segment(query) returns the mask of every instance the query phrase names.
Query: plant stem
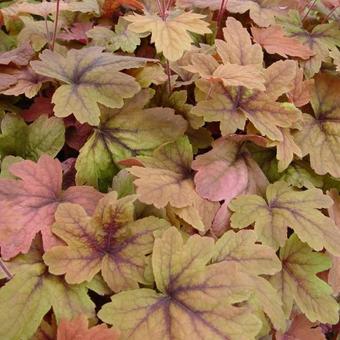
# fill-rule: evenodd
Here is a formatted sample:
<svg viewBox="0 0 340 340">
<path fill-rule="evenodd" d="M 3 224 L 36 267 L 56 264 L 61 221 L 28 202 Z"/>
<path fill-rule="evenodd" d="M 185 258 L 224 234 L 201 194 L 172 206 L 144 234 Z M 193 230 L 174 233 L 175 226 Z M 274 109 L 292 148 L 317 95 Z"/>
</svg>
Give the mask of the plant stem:
<svg viewBox="0 0 340 340">
<path fill-rule="evenodd" d="M 50 33 L 49 32 L 48 25 L 47 16 L 44 16 L 45 25 L 46 35 L 48 47 L 51 49 Z"/>
<path fill-rule="evenodd" d="M 331 16 L 338 8 L 338 7 L 339 6 L 335 7 L 329 12 L 327 16 L 325 16 L 321 23 L 322 24 L 328 20 Z"/>
<path fill-rule="evenodd" d="M 170 95 L 172 91 L 171 80 L 171 72 L 169 60 L 166 60 L 166 71 L 168 79 L 167 81 L 168 83 L 168 89 L 169 95 Z"/>
<path fill-rule="evenodd" d="M 51 50 L 52 50 L 53 52 L 54 48 L 57 34 L 58 24 L 60 8 L 60 0 L 57 0 L 56 7 L 56 14 L 54 30 L 53 34 Z"/>
<path fill-rule="evenodd" d="M 315 4 L 317 1 L 318 0 L 314 0 L 311 5 L 312 6 L 309 6 L 308 10 L 304 16 L 302 20 L 302 22 L 304 22 L 310 12 L 313 8 Z"/>
<path fill-rule="evenodd" d="M 13 276 L 10 272 L 5 264 L 1 258 L 0 259 L 0 267 L 5 274 L 7 279 L 7 280 L 11 280 L 13 277 Z"/>
<path fill-rule="evenodd" d="M 160 16 L 163 17 L 163 13 L 162 6 L 160 2 L 160 0 L 157 0 L 157 2 L 159 13 Z"/>
<path fill-rule="evenodd" d="M 222 22 L 224 14 L 225 11 L 228 3 L 228 0 L 221 0 L 221 4 L 218 15 L 217 20 L 217 36 L 222 29 Z"/>
</svg>

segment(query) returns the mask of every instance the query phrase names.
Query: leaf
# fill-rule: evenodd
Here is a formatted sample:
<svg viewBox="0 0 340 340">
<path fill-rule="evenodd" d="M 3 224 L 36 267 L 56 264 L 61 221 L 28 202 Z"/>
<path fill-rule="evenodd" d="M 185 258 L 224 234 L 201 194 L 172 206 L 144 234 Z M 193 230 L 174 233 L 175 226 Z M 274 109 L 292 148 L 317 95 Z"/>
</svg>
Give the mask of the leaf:
<svg viewBox="0 0 340 340">
<path fill-rule="evenodd" d="M 285 247 L 280 249 L 280 258 L 282 262 L 282 271 L 274 276 L 271 280 L 272 283 L 279 291 L 283 301 L 285 314 L 288 318 L 291 313 L 294 301 L 300 309 L 306 316 L 312 322 L 318 321 L 326 323 L 336 324 L 339 318 L 338 313 L 339 306 L 335 299 L 331 296 L 332 290 L 330 286 L 325 282 L 316 276 L 316 274 L 329 268 L 331 264 L 329 259 L 326 254 L 316 253 L 306 244 L 301 242 L 294 233 L 286 243 Z"/>
<path fill-rule="evenodd" d="M 190 337 L 198 337 L 208 339 L 254 339 L 260 328 L 259 320 L 245 307 L 236 307 L 231 304 L 246 300 L 247 294 L 244 289 L 237 289 L 236 282 L 240 277 L 234 266 L 227 266 L 223 267 L 219 264 L 205 266 L 211 258 L 213 249 L 213 240 L 196 235 L 192 236 L 184 243 L 180 233 L 173 227 L 164 232 L 162 237 L 156 239 L 153 252 L 152 263 L 156 284 L 158 291 L 146 288 L 122 292 L 111 297 L 112 301 L 104 306 L 99 313 L 99 317 L 104 321 L 110 324 L 118 325 L 122 331 L 122 339 L 186 339 Z"/>
<path fill-rule="evenodd" d="M 89 328 L 88 323 L 86 316 L 82 315 L 72 320 L 62 320 L 58 328 L 57 335 L 57 340 L 72 340 L 79 339 L 88 340 L 92 339 L 105 340 L 119 340 L 119 333 L 116 329 L 109 328 L 104 324 L 102 324 Z"/>
<path fill-rule="evenodd" d="M 102 52 L 102 48 L 96 47 L 91 47 L 78 50 L 70 50 L 65 57 L 46 49 L 40 56 L 41 61 L 35 61 L 31 62 L 33 69 L 38 73 L 58 80 L 64 83 L 56 90 L 51 101 L 55 104 L 54 109 L 55 115 L 59 117 L 66 117 L 73 113 L 80 123 L 88 123 L 91 125 L 99 125 L 99 120 L 100 110 L 98 104 L 99 103 L 112 108 L 119 108 L 123 106 L 123 98 L 129 98 L 136 94 L 140 89 L 138 83 L 130 76 L 119 71 L 123 69 L 142 66 L 146 61 L 146 59 L 118 56 Z"/>
<path fill-rule="evenodd" d="M 339 72 L 340 72 L 340 52 L 338 48 L 335 48 L 331 50 L 330 55 L 333 59 L 334 63 L 336 66 L 336 71 Z"/>
<path fill-rule="evenodd" d="M 27 65 L 34 55 L 34 52 L 30 44 L 26 43 L 12 50 L 6 52 L 0 53 L 0 64 L 3 65 L 7 65 L 11 63 L 12 63 L 18 66 L 23 66 Z"/>
<path fill-rule="evenodd" d="M 191 164 L 193 156 L 192 152 L 192 148 L 187 137 L 183 137 L 174 142 L 165 144 L 154 151 L 153 156 L 142 156 L 138 158 L 144 166 L 133 166 L 127 170 L 137 178 L 134 182 L 137 188 L 136 191 L 139 199 L 146 204 L 152 204 L 158 208 L 164 207 L 168 204 L 176 208 L 182 208 L 191 205 L 195 198 L 196 194 L 194 189 L 194 185 L 191 174 Z"/>
<path fill-rule="evenodd" d="M 124 16 L 124 19 L 132 23 L 128 27 L 129 30 L 136 33 L 142 33 L 151 32 L 151 42 L 155 43 L 156 49 L 158 53 L 163 53 L 164 57 L 171 61 L 175 61 L 181 58 L 185 51 L 190 50 L 192 42 L 192 38 L 188 32 L 200 34 L 207 34 L 212 32 L 208 27 L 210 24 L 202 20 L 205 16 L 200 14 L 189 12 L 181 12 L 173 11 L 168 14 L 167 18 L 163 20 L 157 15 L 152 15 L 147 13 L 144 15 L 140 15 L 136 14 L 132 15 Z"/>
<path fill-rule="evenodd" d="M 303 114 L 303 120 L 302 129 L 294 135 L 296 142 L 302 150 L 303 157 L 309 153 L 311 166 L 317 174 L 323 175 L 328 173 L 335 177 L 340 177 L 340 171 L 338 165 L 340 161 L 340 125 L 339 121 L 340 115 L 340 100 L 338 95 L 338 91 L 340 84 L 340 78 L 325 74 L 319 74 L 315 79 L 315 85 L 311 94 L 311 102 L 315 115 Z"/>
<path fill-rule="evenodd" d="M 317 189 L 311 189 L 303 191 L 296 191 L 285 183 L 281 181 L 268 186 L 266 191 L 267 203 L 262 197 L 254 195 L 246 195 L 238 197 L 229 204 L 229 208 L 235 212 L 231 218 L 232 227 L 237 228 L 244 228 L 255 222 L 255 230 L 260 240 L 276 249 L 280 246 L 283 246 L 287 238 L 287 227 L 292 228 L 303 242 L 307 242 L 311 248 L 319 251 L 325 247 L 329 252 L 336 255 L 340 253 L 337 245 L 340 240 L 340 232 L 336 227 L 332 220 L 321 213 L 318 209 L 327 208 L 331 206 L 332 202 L 330 198 L 323 194 L 321 190 Z"/>
<path fill-rule="evenodd" d="M 276 340 L 287 340 L 285 339 L 294 340 L 303 340 L 307 339 L 320 340 L 327 340 L 323 332 L 321 327 L 317 327 L 306 318 L 305 318 L 303 314 L 300 314 L 295 316 L 292 323 L 289 328 L 284 334 L 277 332 L 275 336 Z"/>
<path fill-rule="evenodd" d="M 40 324 L 44 316 L 52 308 L 58 323 L 62 319 L 74 318 L 81 313 L 92 319 L 95 317 L 94 304 L 87 294 L 87 290 L 84 285 L 72 286 L 65 285 L 63 281 L 47 273 L 41 258 L 41 250 L 35 243 L 28 254 L 16 257 L 7 264 L 13 274 L 16 275 L 0 289 L 0 321 L 2 325 L 0 332 L 0 337 L 10 340 L 21 339 L 30 339 Z M 11 306 L 10 310 L 7 306 Z"/>
<path fill-rule="evenodd" d="M 111 18 L 115 11 L 117 11 L 122 5 L 122 7 L 126 7 L 138 10 L 143 10 L 143 4 L 139 1 L 141 0 L 105 0 L 103 5 L 102 8 L 102 16 L 107 18 Z"/>
<path fill-rule="evenodd" d="M 302 59 L 308 59 L 315 54 L 313 52 L 309 47 L 302 44 L 295 38 L 285 36 L 283 29 L 279 26 L 271 26 L 267 28 L 260 28 L 252 27 L 251 29 L 254 40 L 264 48 L 268 53 L 273 54 L 278 54 L 283 57 L 292 56 L 298 57 Z"/>
<path fill-rule="evenodd" d="M 293 89 L 287 94 L 288 99 L 297 107 L 301 107 L 309 103 L 311 98 L 311 92 L 314 84 L 314 80 L 312 79 L 307 80 L 303 80 L 303 69 L 299 68 L 297 68 L 296 76 L 295 76 Z"/>
<path fill-rule="evenodd" d="M 249 230 L 245 230 L 237 233 L 230 231 L 226 232 L 216 243 L 213 257 L 212 259 L 213 263 L 235 264 L 238 270 L 248 276 L 248 280 L 238 284 L 252 287 L 258 303 L 268 315 L 272 321 L 276 329 L 285 329 L 285 317 L 282 310 L 280 298 L 274 288 L 270 285 L 268 281 L 258 275 L 273 275 L 281 270 L 281 266 L 280 262 L 272 248 L 264 245 L 256 244 L 256 236 L 254 232 Z"/>
<path fill-rule="evenodd" d="M 338 33 L 339 27 L 337 22 L 316 25 L 310 32 L 303 28 L 302 22 L 298 13 L 292 12 L 290 16 L 280 17 L 279 22 L 289 36 L 293 37 L 302 42 L 302 44 L 310 48 L 314 54 L 310 59 L 302 63 L 304 69 L 305 75 L 309 78 L 313 77 L 315 73 L 319 72 L 322 62 L 327 60 L 331 49 L 332 50 L 338 46 L 340 47 L 340 39 Z"/>
<path fill-rule="evenodd" d="M 8 155 L 20 156 L 26 159 L 38 160 L 43 154 L 49 154 L 52 158 L 56 156 L 63 146 L 65 141 L 65 130 L 63 122 L 59 119 L 54 117 L 49 118 L 43 114 L 30 125 L 26 125 L 22 118 L 18 116 L 7 114 L 1 122 L 0 149 L 0 153 L 1 157 Z"/>
<path fill-rule="evenodd" d="M 202 197 L 214 201 L 226 200 L 228 202 L 240 194 L 254 190 L 252 183 L 253 182 L 251 168 L 257 164 L 245 153 L 241 143 L 239 143 L 231 137 L 219 139 L 213 142 L 213 149 L 205 154 L 197 156 L 192 164 L 192 168 L 197 171 L 194 179 L 197 192 Z M 257 176 L 262 172 L 260 171 Z"/>
<path fill-rule="evenodd" d="M 65 279 L 69 284 L 81 283 L 85 281 L 90 282 L 99 271 L 110 288 L 115 292 L 127 289 L 133 289 L 138 288 L 138 282 L 144 283 L 144 272 L 146 263 L 145 256 L 151 252 L 153 244 L 153 231 L 165 229 L 170 226 L 167 221 L 151 216 L 134 221 L 133 216 L 134 209 L 133 203 L 136 198 L 134 195 L 125 197 L 118 200 L 116 192 L 111 192 L 100 200 L 92 217 L 88 216 L 85 210 L 79 205 L 68 203 L 60 205 L 55 215 L 56 221 L 52 231 L 68 245 L 66 246 L 56 246 L 45 253 L 44 260 L 49 267 L 50 272 L 57 275 L 66 274 Z"/>
<path fill-rule="evenodd" d="M 71 41 L 73 40 L 81 42 L 85 44 L 88 42 L 87 34 L 92 28 L 93 24 L 91 23 L 83 22 L 85 23 L 79 22 L 77 22 L 73 24 L 73 25 L 70 29 L 65 32 L 59 34 L 57 38 L 66 41 Z"/>
<path fill-rule="evenodd" d="M 328 278 L 328 283 L 332 286 L 334 294 L 340 294 L 340 257 L 336 256 L 331 256 L 332 265 L 329 271 Z M 336 225 L 339 230 L 340 228 L 340 197 L 336 189 L 331 189 L 328 194 L 334 202 L 332 206 L 328 208 L 328 212 L 330 217 Z"/>
<path fill-rule="evenodd" d="M 300 119 L 301 113 L 291 104 L 277 102 L 278 97 L 291 89 L 293 80 L 295 75 L 295 62 L 291 61 L 280 61 L 273 64 L 265 70 L 266 85 L 266 91 L 263 92 L 247 90 L 242 87 L 237 87 L 223 88 L 216 86 L 212 86 L 203 80 L 196 82 L 197 87 L 206 94 L 208 99 L 202 100 L 193 108 L 192 113 L 204 117 L 205 122 L 219 121 L 222 137 L 235 132 L 238 129 L 243 129 L 248 118 L 260 133 L 273 140 L 283 141 L 283 136 L 280 128 L 285 127 L 289 127 Z"/>
<path fill-rule="evenodd" d="M 0 238 L 1 252 L 2 256 L 7 259 L 12 257 L 21 252 L 27 253 L 34 238 L 37 233 L 41 232 L 43 239 L 45 250 L 55 243 L 55 237 L 52 236 L 51 227 L 54 221 L 54 214 L 58 206 L 62 202 L 71 202 L 81 204 L 88 212 L 92 212 L 96 203 L 101 197 L 100 193 L 89 187 L 71 187 L 64 191 L 61 190 L 62 182 L 62 169 L 59 161 L 53 159 L 46 155 L 40 157 L 37 163 L 30 161 L 24 161 L 14 164 L 10 168 L 10 172 L 20 179 L 16 180 L 10 179 L 0 179 L 0 224 L 1 234 Z"/>
<path fill-rule="evenodd" d="M 124 159 L 139 155 L 150 153 L 156 148 L 163 144 L 174 140 L 184 134 L 186 127 L 186 123 L 182 117 L 175 115 L 173 109 L 157 107 L 145 109 L 142 109 L 151 98 L 149 90 L 144 90 L 126 103 L 122 109 L 118 110 L 102 110 L 101 122 L 99 126 L 81 149 L 76 163 L 77 175 L 76 179 L 78 184 L 88 184 L 106 190 L 111 183 L 112 178 L 118 167 L 118 162 Z"/>
<path fill-rule="evenodd" d="M 258 26 L 262 27 L 266 27 L 275 22 L 275 16 L 284 13 L 287 7 L 285 7 L 287 1 L 277 0 L 267 1 L 269 0 L 229 0 L 227 8 L 229 12 L 234 13 L 244 13 L 249 10 L 250 17 Z"/>
<path fill-rule="evenodd" d="M 85 34 L 90 38 L 91 38 L 95 45 L 101 46 L 105 46 L 105 50 L 113 52 L 120 49 L 125 52 L 133 53 L 137 47 L 141 42 L 140 35 L 130 31 L 127 28 L 128 24 L 126 20 L 125 20 L 120 17 L 117 24 L 115 26 L 115 32 L 105 27 L 96 26 Z"/>
</svg>

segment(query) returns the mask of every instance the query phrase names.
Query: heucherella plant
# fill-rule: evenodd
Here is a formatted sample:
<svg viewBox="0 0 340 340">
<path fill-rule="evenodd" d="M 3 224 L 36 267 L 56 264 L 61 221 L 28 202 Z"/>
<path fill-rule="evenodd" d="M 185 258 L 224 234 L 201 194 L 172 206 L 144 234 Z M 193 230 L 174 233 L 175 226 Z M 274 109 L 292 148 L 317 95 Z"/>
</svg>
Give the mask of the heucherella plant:
<svg viewBox="0 0 340 340">
<path fill-rule="evenodd" d="M 97 340 L 326 340 L 339 340 L 340 254 L 340 0 L 10 0 L 0 2 L 0 340 Z"/>
</svg>

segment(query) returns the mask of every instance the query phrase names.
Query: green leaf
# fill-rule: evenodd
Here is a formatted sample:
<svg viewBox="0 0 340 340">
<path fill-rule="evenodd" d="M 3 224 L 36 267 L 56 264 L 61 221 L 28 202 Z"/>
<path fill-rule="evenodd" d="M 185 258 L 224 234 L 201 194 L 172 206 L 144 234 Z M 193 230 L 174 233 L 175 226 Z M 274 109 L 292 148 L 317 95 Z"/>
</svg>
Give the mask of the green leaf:
<svg viewBox="0 0 340 340">
<path fill-rule="evenodd" d="M 105 322 L 119 326 L 122 331 L 122 339 L 174 339 L 183 340 L 191 338 L 244 340 L 254 339 L 260 329 L 261 325 L 258 319 L 252 315 L 247 307 L 237 307 L 232 304 L 243 301 L 249 297 L 249 293 L 246 289 L 237 287 L 237 282 L 242 281 L 242 276 L 233 265 L 217 264 L 206 266 L 213 254 L 213 239 L 195 235 L 190 237 L 185 244 L 179 231 L 175 228 L 171 228 L 163 233 L 162 237 L 156 239 L 152 257 L 152 263 L 157 289 L 140 289 L 123 292 L 112 296 L 112 301 L 104 306 L 99 313 L 99 317 Z"/>
<path fill-rule="evenodd" d="M 271 281 L 273 285 L 277 288 L 283 300 L 286 317 L 289 318 L 292 310 L 294 301 L 300 309 L 311 322 L 318 321 L 325 323 L 337 324 L 339 318 L 338 314 L 339 306 L 335 299 L 332 296 L 332 289 L 326 282 L 316 276 L 317 273 L 327 270 L 332 265 L 329 257 L 325 254 L 313 252 L 311 248 L 306 244 L 301 242 L 295 233 L 293 234 L 280 251 L 280 258 L 282 262 L 282 271 L 274 276 Z"/>
<path fill-rule="evenodd" d="M 301 240 L 308 243 L 312 248 L 319 251 L 325 248 L 331 253 L 336 255 L 340 255 L 340 232 L 331 219 L 323 214 L 317 209 L 327 208 L 332 205 L 332 200 L 319 189 L 311 189 L 303 191 L 296 191 L 286 183 L 281 181 L 268 186 L 266 191 L 267 203 L 262 197 L 255 195 L 246 195 L 238 197 L 229 204 L 229 208 L 235 212 L 231 218 L 232 227 L 237 228 L 245 228 L 255 222 L 255 230 L 260 240 L 276 249 L 280 246 L 284 245 L 287 238 L 287 227 L 293 228 Z"/>
<path fill-rule="evenodd" d="M 55 157 L 64 145 L 65 141 L 65 129 L 63 121 L 54 117 L 48 118 L 47 116 L 43 115 L 38 118 L 31 124 L 28 126 L 20 116 L 11 114 L 7 114 L 1 122 L 0 149 L 1 158 L 7 155 L 13 155 L 22 157 L 26 159 L 37 160 L 39 159 L 41 155 L 46 154 Z"/>
<path fill-rule="evenodd" d="M 114 110 L 102 109 L 101 123 L 80 151 L 76 164 L 77 174 L 76 178 L 77 184 L 88 184 L 106 190 L 111 183 L 113 175 L 118 172 L 119 166 L 117 163 L 122 160 L 139 155 L 149 153 L 156 148 L 164 143 L 172 141 L 184 134 L 187 125 L 185 121 L 182 117 L 175 115 L 173 109 L 158 107 L 143 109 L 150 98 L 150 94 L 148 90 L 144 90 L 132 99 L 126 102 L 125 106 L 121 109 Z"/>
<path fill-rule="evenodd" d="M 79 50 L 73 49 L 68 51 L 66 57 L 46 49 L 40 56 L 41 61 L 35 61 L 31 62 L 33 69 L 39 74 L 57 79 L 63 83 L 56 91 L 53 96 L 52 101 L 55 104 L 54 111 L 57 117 L 66 117 L 73 113 L 80 123 L 88 123 L 95 126 L 99 124 L 99 120 L 100 110 L 98 104 L 99 103 L 111 108 L 118 108 L 122 107 L 124 103 L 123 99 L 133 97 L 141 88 L 134 78 L 120 71 L 124 69 L 140 67 L 146 63 L 147 59 L 120 56 L 102 52 L 102 47 L 89 47 Z"/>
</svg>

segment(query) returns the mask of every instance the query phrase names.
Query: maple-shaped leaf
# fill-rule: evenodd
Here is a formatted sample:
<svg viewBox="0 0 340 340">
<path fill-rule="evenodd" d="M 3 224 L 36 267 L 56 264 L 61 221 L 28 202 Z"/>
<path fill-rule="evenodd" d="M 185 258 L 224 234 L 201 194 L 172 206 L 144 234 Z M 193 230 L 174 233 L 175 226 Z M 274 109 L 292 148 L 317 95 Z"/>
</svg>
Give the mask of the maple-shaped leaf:
<svg viewBox="0 0 340 340">
<path fill-rule="evenodd" d="M 153 231 L 165 229 L 171 225 L 167 221 L 151 216 L 134 221 L 133 215 L 134 211 L 133 203 L 136 198 L 135 194 L 118 199 L 117 193 L 113 191 L 100 200 L 92 217 L 88 216 L 85 210 L 79 205 L 69 203 L 60 205 L 55 215 L 56 222 L 52 231 L 68 245 L 66 246 L 56 246 L 45 253 L 44 260 L 49 267 L 50 272 L 57 275 L 66 274 L 65 278 L 68 283 L 73 284 L 91 280 L 100 270 L 105 281 L 114 292 L 129 289 L 138 288 L 138 282 L 145 283 L 144 274 L 146 262 L 145 255 L 151 253 L 154 239 Z"/>
<path fill-rule="evenodd" d="M 242 279 L 242 274 L 238 273 L 235 266 L 226 264 L 215 264 L 206 266 L 212 255 L 214 242 L 212 238 L 201 237 L 197 235 L 192 236 L 184 243 L 180 232 L 175 228 L 171 228 L 163 233 L 162 237 L 155 240 L 152 258 L 152 264 L 157 290 L 147 288 L 122 292 L 113 296 L 111 302 L 103 306 L 99 313 L 99 317 L 104 321 L 120 328 L 122 332 L 122 339 L 174 339 L 183 340 L 191 337 L 209 339 L 254 339 L 260 328 L 260 321 L 250 313 L 248 307 L 236 307 L 231 304 L 247 300 L 248 294 L 246 289 L 237 287 L 237 281 Z"/>
<path fill-rule="evenodd" d="M 100 110 L 98 104 L 99 103 L 112 108 L 118 108 L 122 107 L 124 103 L 123 99 L 133 97 L 140 89 L 139 84 L 130 76 L 119 71 L 129 68 L 135 68 L 144 65 L 147 60 L 139 58 L 119 56 L 103 52 L 101 47 L 91 47 L 78 50 L 73 49 L 68 51 L 66 57 L 54 52 L 46 50 L 40 55 L 41 61 L 35 61 L 31 62 L 33 69 L 39 74 L 56 79 L 64 83 L 55 92 L 52 99 L 55 115 L 59 117 L 66 117 L 73 113 L 80 123 L 88 123 L 91 125 L 99 125 L 99 120 Z"/>
<path fill-rule="evenodd" d="M 340 232 L 331 219 L 322 214 L 318 209 L 327 208 L 332 205 L 332 200 L 319 189 L 311 189 L 303 191 L 296 191 L 285 182 L 280 181 L 268 186 L 266 191 L 267 203 L 262 197 L 255 195 L 246 195 L 238 197 L 229 204 L 229 208 L 235 212 L 231 218 L 231 223 L 234 228 L 245 228 L 255 222 L 255 230 L 260 240 L 276 249 L 280 246 L 283 246 L 287 238 L 287 227 L 293 228 L 301 240 L 308 243 L 314 250 L 321 250 L 325 247 L 331 254 L 340 255 L 340 251 L 338 245 L 340 241 Z"/>
<path fill-rule="evenodd" d="M 53 157 L 55 157 L 64 145 L 65 139 L 65 128 L 63 123 L 60 119 L 53 117 L 49 118 L 44 115 L 41 116 L 30 125 L 27 125 L 21 117 L 13 114 L 8 114 L 1 120 L 0 149 L 0 154 L 1 158 L 7 155 L 21 156 L 26 159 L 38 160 L 43 154 L 47 154 Z"/>
<path fill-rule="evenodd" d="M 265 312 L 271 319 L 276 329 L 285 329 L 285 317 L 282 310 L 280 298 L 275 290 L 268 281 L 258 275 L 271 275 L 275 274 L 281 270 L 281 264 L 273 248 L 260 244 L 256 244 L 256 235 L 253 231 L 245 230 L 237 233 L 230 231 L 226 232 L 216 243 L 212 261 L 215 263 L 235 264 L 241 272 L 248 276 L 248 280 L 240 282 L 240 286 L 244 285 L 253 289 L 256 298 L 256 302 Z"/>
<path fill-rule="evenodd" d="M 136 14 L 132 15 L 124 16 L 124 19 L 131 22 L 128 27 L 129 30 L 136 33 L 142 33 L 151 32 L 151 42 L 155 43 L 156 49 L 158 53 L 163 53 L 164 57 L 171 61 L 175 61 L 181 58 L 185 51 L 190 50 L 193 40 L 188 32 L 200 34 L 207 34 L 212 32 L 208 27 L 209 23 L 202 20 L 205 16 L 197 13 L 176 11 L 170 11 L 164 20 L 156 14 L 151 14 L 147 13 L 143 15 Z"/>
<path fill-rule="evenodd" d="M 34 51 L 29 43 L 26 43 L 16 48 L 6 52 L 0 53 L 0 65 L 7 65 L 11 63 L 12 63 L 18 66 L 23 66 L 27 65 L 34 55 Z"/>
<path fill-rule="evenodd" d="M 104 2 L 101 9 L 102 15 L 102 16 L 107 18 L 111 18 L 115 11 L 116 12 L 119 8 L 120 7 L 125 7 L 137 10 L 143 10 L 144 6 L 140 0 L 104 0 Z"/>
<path fill-rule="evenodd" d="M 311 104 L 314 111 L 314 115 L 307 114 L 303 114 L 303 120 L 302 129 L 294 135 L 296 142 L 300 147 L 304 156 L 310 154 L 310 162 L 311 166 L 317 174 L 323 175 L 328 173 L 335 177 L 340 177 L 340 170 L 338 165 L 340 161 L 340 105 L 340 99 L 338 95 L 338 91 L 340 84 L 340 78 L 326 74 L 320 74 L 315 77 L 315 84 L 312 90 L 311 97 Z"/>
<path fill-rule="evenodd" d="M 289 127 L 300 119 L 301 113 L 295 106 L 289 103 L 284 103 L 276 101 L 281 95 L 291 90 L 296 69 L 295 62 L 290 60 L 276 62 L 266 69 L 264 73 L 266 81 L 265 84 L 266 90 L 261 92 L 248 90 L 243 87 L 233 87 L 223 88 L 217 84 L 211 86 L 207 80 L 200 80 L 196 82 L 197 87 L 206 95 L 204 99 L 198 101 L 197 105 L 193 108 L 192 113 L 202 116 L 206 122 L 219 121 L 222 137 L 235 132 L 238 129 L 243 129 L 248 118 L 260 133 L 268 137 L 273 140 L 283 141 L 282 132 L 280 128 Z"/>
<path fill-rule="evenodd" d="M 1 325 L 0 334 L 0 338 L 12 340 L 21 339 L 31 339 L 33 335 L 39 326 L 44 316 L 52 309 L 58 323 L 64 319 L 71 319 L 76 317 L 81 314 L 85 315 L 93 320 L 95 317 L 95 305 L 91 300 L 87 293 L 87 289 L 85 285 L 67 285 L 63 280 L 48 273 L 47 268 L 42 261 L 41 257 L 43 253 L 40 244 L 36 240 L 28 254 L 17 256 L 9 262 L 5 262 L 6 266 L 13 276 L 0 290 L 0 319 Z"/>
<path fill-rule="evenodd" d="M 168 204 L 176 208 L 182 208 L 191 204 L 194 200 L 196 195 L 192 178 L 191 167 L 191 163 L 193 158 L 192 147 L 187 137 L 180 137 L 177 141 L 170 143 L 164 145 L 155 150 L 152 156 L 141 156 L 137 158 L 144 166 L 133 166 L 127 170 L 137 178 L 134 182 L 137 188 L 136 190 L 139 199 L 146 204 L 152 204 L 159 208 L 165 207 Z"/>
<path fill-rule="evenodd" d="M 77 339 L 90 340 L 94 339 L 99 340 L 118 340 L 120 332 L 112 328 L 108 328 L 106 324 L 102 324 L 89 328 L 87 316 L 81 315 L 74 319 L 70 320 L 63 319 L 60 323 L 57 332 L 57 340 L 79 340 Z"/>
<path fill-rule="evenodd" d="M 309 103 L 311 98 L 311 91 L 313 87 L 314 81 L 314 79 L 311 79 L 303 80 L 304 75 L 303 74 L 303 69 L 297 67 L 296 71 L 296 75 L 294 81 L 294 85 L 291 91 L 287 93 L 287 96 L 290 101 L 297 107 L 301 107 Z"/>
<path fill-rule="evenodd" d="M 276 332 L 275 337 L 276 340 L 305 340 L 309 339 L 318 340 L 326 340 L 326 338 L 321 327 L 319 327 L 308 320 L 303 314 L 300 314 L 295 316 L 289 328 L 286 332 L 282 333 L 280 332 Z"/>
<path fill-rule="evenodd" d="M 152 204 L 157 208 L 162 208 L 170 205 L 174 211 L 178 216 L 198 230 L 203 232 L 209 229 L 216 210 L 218 208 L 218 204 L 202 199 L 195 191 L 192 171 L 191 166 L 193 155 L 192 147 L 187 136 L 180 138 L 174 142 L 165 144 L 155 150 L 152 156 L 141 156 L 137 158 L 143 166 L 133 166 L 127 170 L 138 178 L 133 182 L 136 186 L 136 192 L 140 201 L 147 204 Z"/>
<path fill-rule="evenodd" d="M 260 178 L 252 179 L 252 171 L 256 164 L 249 156 L 241 143 L 236 140 L 232 137 L 219 139 L 213 142 L 211 151 L 196 157 L 192 164 L 192 168 L 197 171 L 194 179 L 197 192 L 202 197 L 214 201 L 219 201 L 224 200 L 229 202 L 237 196 L 243 193 L 256 192 L 254 182 Z"/>
<path fill-rule="evenodd" d="M 279 26 L 271 26 L 267 28 L 260 28 L 252 27 L 251 29 L 254 40 L 264 48 L 268 53 L 273 54 L 278 54 L 286 58 L 289 56 L 293 56 L 298 57 L 302 59 L 308 59 L 314 54 L 312 50 L 307 46 L 303 45 L 300 41 L 295 38 L 285 36 L 283 29 Z"/>
<path fill-rule="evenodd" d="M 25 109 L 21 111 L 21 115 L 27 123 L 28 122 L 32 122 L 38 118 L 42 115 L 52 116 L 53 114 L 53 106 L 51 103 L 51 98 L 47 97 L 37 96 L 33 98 L 33 101 L 29 108 Z"/>
<path fill-rule="evenodd" d="M 193 54 L 191 58 L 191 65 L 182 68 L 190 72 L 197 73 L 204 79 L 208 80 L 212 83 L 215 81 L 221 81 L 224 86 L 243 86 L 252 89 L 265 90 L 264 82 L 265 82 L 262 65 L 263 55 L 261 47 L 258 44 L 252 45 L 250 35 L 240 22 L 230 16 L 226 22 L 226 26 L 223 31 L 225 41 L 220 40 L 216 40 L 217 53 L 223 62 L 222 66 L 217 62 L 213 56 L 201 53 Z"/>
<path fill-rule="evenodd" d="M 275 23 L 275 16 L 285 13 L 287 9 L 287 1 L 283 0 L 229 0 L 227 6 L 227 10 L 232 13 L 244 13 L 249 10 L 250 17 L 258 26 L 262 27 L 266 27 L 271 24 Z"/>
<path fill-rule="evenodd" d="M 330 23 L 316 25 L 311 32 L 304 28 L 299 13 L 295 11 L 291 11 L 289 16 L 280 17 L 278 20 L 279 24 L 282 26 L 288 35 L 297 39 L 304 45 L 311 49 L 314 54 L 309 60 L 300 63 L 304 69 L 305 74 L 309 79 L 320 70 L 322 62 L 325 62 L 329 56 L 331 50 L 340 47 L 339 24 L 334 21 Z"/>
<path fill-rule="evenodd" d="M 158 107 L 143 109 L 152 96 L 149 90 L 144 90 L 130 100 L 126 101 L 123 109 L 117 110 L 102 109 L 101 118 L 101 122 L 99 126 L 81 149 L 76 165 L 77 173 L 77 184 L 88 184 L 106 190 L 111 181 L 113 176 L 118 169 L 118 162 L 124 159 L 143 154 L 151 153 L 156 148 L 163 144 L 174 140 L 183 135 L 186 129 L 187 125 L 184 119 L 180 116 L 174 114 L 174 109 Z"/>
<path fill-rule="evenodd" d="M 105 46 L 105 50 L 113 52 L 120 49 L 125 52 L 133 53 L 137 47 L 141 42 L 139 34 L 133 32 L 128 30 L 128 22 L 121 17 L 120 17 L 117 24 L 115 26 L 115 30 L 114 32 L 110 29 L 106 27 L 96 26 L 85 34 L 90 38 L 91 38 L 94 44 L 100 46 Z"/>
<path fill-rule="evenodd" d="M 45 250 L 55 243 L 55 238 L 52 234 L 51 227 L 54 221 L 54 214 L 58 206 L 62 202 L 71 202 L 81 204 L 91 214 L 97 202 L 102 195 L 91 187 L 82 186 L 70 187 L 66 191 L 62 191 L 62 169 L 59 160 L 53 160 L 50 156 L 44 155 L 40 157 L 37 163 L 30 161 L 24 161 L 14 164 L 10 168 L 10 172 L 20 179 L 0 179 L 0 224 L 1 234 L 0 239 L 1 253 L 4 258 L 10 258 L 21 252 L 26 253 L 29 249 L 33 239 L 38 232 L 42 233 Z"/>
<path fill-rule="evenodd" d="M 300 241 L 296 234 L 293 234 L 286 242 L 285 246 L 280 249 L 280 258 L 282 262 L 282 271 L 271 278 L 271 282 L 278 290 L 282 298 L 285 313 L 287 318 L 290 316 L 294 302 L 311 322 L 319 321 L 324 323 L 337 324 L 339 317 L 338 312 L 339 306 L 335 299 L 331 296 L 332 290 L 330 286 L 322 279 L 318 278 L 316 274 L 327 269 L 331 266 L 331 262 L 326 254 L 318 253 L 314 252 L 307 244 Z"/>
</svg>

